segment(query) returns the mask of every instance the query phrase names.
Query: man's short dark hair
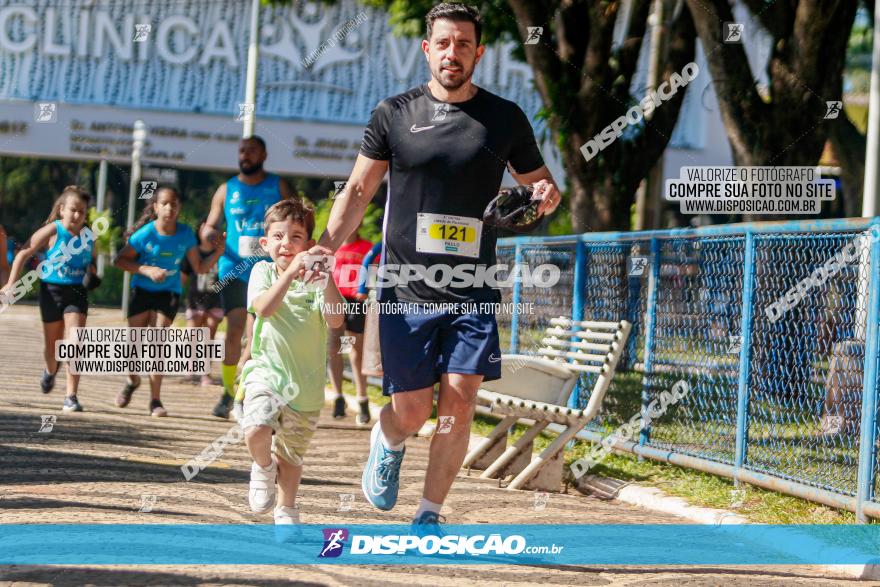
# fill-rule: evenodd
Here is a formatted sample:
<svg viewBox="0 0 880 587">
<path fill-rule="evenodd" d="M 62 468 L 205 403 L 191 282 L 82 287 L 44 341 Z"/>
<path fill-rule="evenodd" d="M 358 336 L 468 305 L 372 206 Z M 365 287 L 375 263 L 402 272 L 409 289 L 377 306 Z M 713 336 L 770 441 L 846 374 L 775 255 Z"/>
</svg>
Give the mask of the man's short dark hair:
<svg viewBox="0 0 880 587">
<path fill-rule="evenodd" d="M 481 18 L 478 11 L 472 6 L 456 3 L 440 3 L 429 11 L 426 16 L 426 23 L 427 39 L 430 40 L 432 34 L 433 24 L 437 19 L 444 19 L 459 22 L 470 22 L 474 24 L 476 39 L 476 44 L 480 45 L 482 27 Z"/>
<path fill-rule="evenodd" d="M 261 146 L 264 151 L 266 150 L 266 144 L 263 138 L 257 135 L 250 135 L 252 136 L 242 139 L 244 141 L 253 141 L 257 143 Z"/>
</svg>

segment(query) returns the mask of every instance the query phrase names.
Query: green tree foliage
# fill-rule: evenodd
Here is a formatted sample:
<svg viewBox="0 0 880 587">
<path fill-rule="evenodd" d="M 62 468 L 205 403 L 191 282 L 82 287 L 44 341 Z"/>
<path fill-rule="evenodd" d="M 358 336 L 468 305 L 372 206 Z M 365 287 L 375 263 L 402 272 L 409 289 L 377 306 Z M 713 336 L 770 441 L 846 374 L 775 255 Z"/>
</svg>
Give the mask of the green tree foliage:
<svg viewBox="0 0 880 587">
<path fill-rule="evenodd" d="M 359 231 L 361 237 L 374 243 L 379 242 L 382 238 L 381 225 L 383 214 L 383 209 L 370 202 L 368 205 L 362 222 Z M 329 219 L 330 211 L 335 200 L 329 198 L 319 202 L 315 207 L 315 230 L 312 236 L 317 240 L 323 232 L 327 225 Z"/>
</svg>

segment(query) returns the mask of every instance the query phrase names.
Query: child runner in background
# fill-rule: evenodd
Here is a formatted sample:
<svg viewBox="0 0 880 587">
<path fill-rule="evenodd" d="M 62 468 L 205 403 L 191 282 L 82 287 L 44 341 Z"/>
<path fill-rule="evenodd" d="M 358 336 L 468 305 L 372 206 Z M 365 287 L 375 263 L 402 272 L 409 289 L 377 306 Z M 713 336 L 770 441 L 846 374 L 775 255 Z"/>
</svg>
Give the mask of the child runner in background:
<svg viewBox="0 0 880 587">
<path fill-rule="evenodd" d="M 128 327 L 169 327 L 177 313 L 182 288 L 181 284 L 180 267 L 184 258 L 188 259 L 196 273 L 202 273 L 214 264 L 222 253 L 224 246 L 220 238 L 215 244 L 215 251 L 204 260 L 200 257 L 197 240 L 192 228 L 177 221 L 180 209 L 180 195 L 174 188 L 164 187 L 155 192 L 154 201 L 149 203 L 139 219 L 127 233 L 128 239 L 127 243 L 114 260 L 114 265 L 133 274 L 128 316 Z M 162 376 L 158 374 L 150 374 L 151 398 L 148 410 L 152 416 L 161 417 L 168 415 L 160 399 Z M 129 404 L 133 393 L 140 385 L 142 379 L 136 374 L 130 374 L 125 386 L 116 396 L 116 405 L 122 409 Z"/>
<path fill-rule="evenodd" d="M 359 276 L 363 259 L 373 246 L 371 242 L 360 237 L 358 230 L 354 231 L 337 250 L 333 277 L 341 294 L 345 300 L 345 320 L 342 327 L 330 331 L 328 341 L 328 372 L 335 394 L 333 418 L 337 419 L 345 418 L 346 403 L 342 393 L 343 373 L 343 356 L 340 352 L 342 335 L 354 338 L 349 357 L 353 378 L 360 409 L 355 422 L 360 425 L 367 425 L 370 420 L 369 406 L 366 389 L 366 378 L 361 371 L 363 352 L 363 340 L 366 306 L 365 301 L 356 299 L 357 283 L 351 278 Z M 346 283 L 340 287 L 341 279 Z"/>
<path fill-rule="evenodd" d="M 67 186 L 56 200 L 46 223 L 31 236 L 15 257 L 7 280 L 3 290 L 7 292 L 13 288 L 28 261 L 44 247 L 48 247 L 45 260 L 39 273 L 40 285 L 38 296 L 44 335 L 44 357 L 46 368 L 41 378 L 40 385 L 43 393 L 49 393 L 53 389 L 59 365 L 55 358 L 56 341 L 65 338 L 71 328 L 85 326 L 88 309 L 87 293 L 83 283 L 87 273 L 95 271 L 94 260 L 94 248 L 95 236 L 85 225 L 87 218 L 90 195 L 79 186 Z M 82 411 L 77 395 L 80 376 L 71 374 L 68 368 L 67 377 L 67 391 L 63 406 L 64 411 Z"/>
<path fill-rule="evenodd" d="M 314 229 L 314 213 L 297 198 L 279 202 L 267 210 L 265 217 L 265 236 L 258 240 L 273 262 L 259 261 L 253 268 L 248 285 L 247 310 L 256 314 L 250 358 L 242 369 L 242 386 L 245 390 L 242 424 L 248 449 L 253 459 L 249 488 L 249 505 L 255 513 L 266 513 L 274 508 L 275 524 L 294 524 L 300 521 L 295 501 L 302 472 L 303 459 L 315 430 L 324 400 L 326 353 L 326 328 L 341 328 L 344 319 L 339 307 L 343 300 L 332 278 L 327 273 L 305 272 L 307 255 L 325 255 L 329 252 L 322 247 L 316 247 L 311 235 Z M 305 285 L 321 275 L 326 279 L 322 289 Z M 276 501 L 276 480 L 280 495 Z"/>
<path fill-rule="evenodd" d="M 10 270 L 8 255 L 8 245 L 6 232 L 2 225 L 0 225 L 0 284 L 5 284 L 7 283 Z"/>
<path fill-rule="evenodd" d="M 213 340 L 219 324 L 224 318 L 224 312 L 220 295 L 216 289 L 218 272 L 216 263 L 208 267 L 204 266 L 205 261 L 214 253 L 214 249 L 209 242 L 203 241 L 199 245 L 199 253 L 203 263 L 204 273 L 198 274 L 194 272 L 187 258 L 185 258 L 181 267 L 182 274 L 189 279 L 185 317 L 189 328 L 200 327 L 208 327 L 210 331 L 210 339 Z M 200 377 L 201 386 L 206 387 L 213 383 L 209 372 Z M 205 218 L 200 223 L 196 234 L 200 233 L 205 223 Z M 199 381 L 199 375 L 194 375 L 195 380 Z"/>
</svg>

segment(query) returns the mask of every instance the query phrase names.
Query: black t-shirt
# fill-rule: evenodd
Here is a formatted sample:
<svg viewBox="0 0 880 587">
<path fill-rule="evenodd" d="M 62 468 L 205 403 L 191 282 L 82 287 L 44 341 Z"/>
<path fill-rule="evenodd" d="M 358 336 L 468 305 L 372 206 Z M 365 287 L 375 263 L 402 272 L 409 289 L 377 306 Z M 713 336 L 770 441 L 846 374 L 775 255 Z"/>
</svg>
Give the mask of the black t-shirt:
<svg viewBox="0 0 880 587">
<path fill-rule="evenodd" d="M 438 264 L 454 266 L 462 264 L 490 266 L 495 264 L 496 230 L 482 225 L 478 257 L 417 251 L 418 214 L 423 213 L 464 217 L 480 220 L 487 205 L 497 195 L 507 162 L 516 173 L 529 173 L 545 165 L 526 114 L 514 103 L 480 88 L 472 98 L 463 102 L 447 103 L 437 100 L 425 84 L 379 102 L 365 130 L 360 153 L 369 159 L 389 161 L 388 197 L 385 212 L 383 265 L 417 264 L 427 267 Z M 408 301 L 443 302 L 491 301 L 495 299 L 491 287 L 431 287 L 421 279 L 395 287 L 396 298 Z M 430 225 L 433 236 L 449 237 L 449 232 L 437 232 L 438 225 Z M 441 279 L 441 273 L 434 273 L 432 278 Z"/>
</svg>

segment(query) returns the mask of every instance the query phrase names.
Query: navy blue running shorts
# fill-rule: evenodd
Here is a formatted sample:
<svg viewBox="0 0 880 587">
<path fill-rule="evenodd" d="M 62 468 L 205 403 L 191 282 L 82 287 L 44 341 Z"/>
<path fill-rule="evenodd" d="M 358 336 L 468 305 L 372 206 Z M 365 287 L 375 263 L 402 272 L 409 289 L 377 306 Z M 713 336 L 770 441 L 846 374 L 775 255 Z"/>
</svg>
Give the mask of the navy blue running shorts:
<svg viewBox="0 0 880 587">
<path fill-rule="evenodd" d="M 379 313 L 379 330 L 383 372 L 383 392 L 387 397 L 394 393 L 416 390 L 432 386 L 439 381 L 442 373 L 481 374 L 487 382 L 501 377 L 501 356 L 496 318 L 493 313 L 423 312 L 384 312 Z"/>
</svg>

